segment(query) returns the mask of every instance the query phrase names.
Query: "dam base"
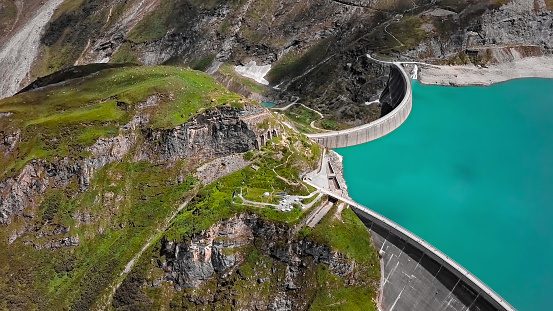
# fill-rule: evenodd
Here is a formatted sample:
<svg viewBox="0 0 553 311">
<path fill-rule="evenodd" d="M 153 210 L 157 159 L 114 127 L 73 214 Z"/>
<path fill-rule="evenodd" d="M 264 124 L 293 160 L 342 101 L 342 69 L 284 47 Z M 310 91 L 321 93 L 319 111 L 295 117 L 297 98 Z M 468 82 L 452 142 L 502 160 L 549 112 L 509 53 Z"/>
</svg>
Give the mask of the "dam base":
<svg viewBox="0 0 553 311">
<path fill-rule="evenodd" d="M 357 209 L 352 209 L 371 232 L 373 240 L 381 256 L 382 276 L 381 291 L 379 299 L 379 304 L 382 309 L 387 311 L 400 310 L 427 311 L 431 310 L 472 311 L 496 311 L 505 309 L 493 305 L 493 300 L 479 292 L 477 288 L 466 283 L 448 267 L 441 264 L 416 247 L 389 230 L 377 224 Z"/>
</svg>

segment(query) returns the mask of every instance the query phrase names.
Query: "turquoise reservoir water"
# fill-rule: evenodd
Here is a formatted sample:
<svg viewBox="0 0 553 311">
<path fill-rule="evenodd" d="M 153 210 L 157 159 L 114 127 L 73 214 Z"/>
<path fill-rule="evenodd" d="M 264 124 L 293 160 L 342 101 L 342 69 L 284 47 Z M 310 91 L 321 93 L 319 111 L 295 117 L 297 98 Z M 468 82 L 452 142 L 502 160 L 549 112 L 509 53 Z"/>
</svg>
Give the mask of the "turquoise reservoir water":
<svg viewBox="0 0 553 311">
<path fill-rule="evenodd" d="M 413 85 L 413 110 L 407 121 L 396 131 L 378 140 L 362 145 L 337 150 L 344 158 L 344 172 L 352 198 L 391 219 L 428 241 L 458 262 L 487 284 L 516 308 L 524 311 L 553 310 L 553 80 L 526 79 L 512 81 L 488 87 L 466 87 L 462 88 Z"/>
<path fill-rule="evenodd" d="M 271 108 L 276 106 L 277 105 L 271 102 L 263 102 L 262 105 L 268 108 Z"/>
</svg>

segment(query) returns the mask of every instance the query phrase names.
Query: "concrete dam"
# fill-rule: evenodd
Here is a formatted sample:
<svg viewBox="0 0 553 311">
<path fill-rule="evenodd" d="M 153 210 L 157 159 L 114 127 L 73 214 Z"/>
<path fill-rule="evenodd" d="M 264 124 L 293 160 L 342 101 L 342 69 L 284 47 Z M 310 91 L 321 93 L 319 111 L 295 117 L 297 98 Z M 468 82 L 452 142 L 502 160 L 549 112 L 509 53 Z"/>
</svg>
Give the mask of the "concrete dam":
<svg viewBox="0 0 553 311">
<path fill-rule="evenodd" d="M 347 203 L 371 232 L 372 239 L 380 254 L 382 271 L 380 292 L 378 304 L 383 311 L 426 311 L 441 310 L 464 311 L 515 311 L 513 307 L 479 279 L 446 255 L 424 240 L 385 217 L 355 202 L 337 191 L 318 186 L 310 180 L 303 179 L 307 183 L 333 198 Z M 387 87 L 380 98 L 384 109 L 389 109 L 383 117 L 371 123 L 347 130 L 319 134 L 307 135 L 312 139 L 329 149 L 346 147 L 364 143 L 377 139 L 396 129 L 407 119 L 412 107 L 412 92 L 410 79 L 400 63 L 391 63 L 393 66 Z"/>
<path fill-rule="evenodd" d="M 342 148 L 362 144 L 382 137 L 390 133 L 396 129 L 406 120 L 412 109 L 412 95 L 411 80 L 400 63 L 391 63 L 392 65 L 387 86 L 381 96 L 380 100 L 383 104 L 382 109 L 383 116 L 377 120 L 363 125 L 345 130 L 314 134 L 306 134 L 308 137 L 329 149 Z"/>
</svg>

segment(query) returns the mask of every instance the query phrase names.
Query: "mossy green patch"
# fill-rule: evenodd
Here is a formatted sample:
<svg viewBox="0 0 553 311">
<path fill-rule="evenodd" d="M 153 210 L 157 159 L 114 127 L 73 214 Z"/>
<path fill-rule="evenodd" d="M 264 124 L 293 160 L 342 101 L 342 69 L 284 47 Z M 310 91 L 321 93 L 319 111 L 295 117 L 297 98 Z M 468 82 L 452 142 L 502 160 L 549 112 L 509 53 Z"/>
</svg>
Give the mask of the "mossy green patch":
<svg viewBox="0 0 553 311">
<path fill-rule="evenodd" d="M 320 264 L 317 268 L 317 281 L 319 288 L 315 297 L 309 309 L 313 311 L 318 310 L 334 310 L 355 311 L 353 310 L 365 311 L 378 310 L 375 301 L 376 301 L 375 288 L 372 286 L 344 286 L 344 280 L 336 275 L 332 274 L 329 270 L 328 266 Z"/>
<path fill-rule="evenodd" d="M 312 229 L 305 227 L 298 232 L 297 239 L 312 239 L 319 243 L 330 246 L 333 250 L 343 254 L 349 259 L 356 262 L 355 273 L 358 277 L 358 285 L 346 286 L 343 279 L 332 273 L 326 265 L 319 265 L 317 269 L 316 278 L 318 289 L 309 310 L 376 310 L 376 289 L 380 278 L 379 257 L 371 241 L 370 234 L 367 229 L 351 209 L 344 209 L 341 214 L 337 214 L 337 207 L 333 206 L 324 218 Z"/>
<path fill-rule="evenodd" d="M 304 133 L 313 133 L 317 131 L 310 126 L 311 122 L 319 120 L 321 117 L 315 112 L 300 105 L 295 105 L 285 110 L 285 115 L 293 122 L 297 129 Z"/>
<path fill-rule="evenodd" d="M 168 240 L 182 241 L 187 239 L 195 233 L 209 228 L 213 223 L 241 212 L 254 212 L 269 220 L 295 224 L 305 216 L 305 212 L 298 207 L 293 208 L 291 212 L 281 212 L 269 206 L 263 207 L 254 207 L 242 204 L 237 195 L 242 193 L 246 199 L 259 202 L 276 203 L 271 199 L 278 200 L 275 195 L 266 199 L 264 192 L 276 193 L 281 192 L 304 195 L 309 194 L 309 189 L 300 182 L 299 171 L 317 166 L 320 150 L 310 141 L 301 141 L 299 134 L 292 134 L 286 142 L 281 141 L 268 144 L 262 151 L 249 156 L 259 169 L 255 170 L 249 167 L 236 172 L 222 178 L 202 189 L 188 205 L 185 210 L 175 218 L 170 229 L 164 234 Z M 287 182 L 277 176 L 286 177 Z M 310 151 L 306 153 L 304 148 Z M 280 165 L 284 162 L 288 165 Z"/>
<path fill-rule="evenodd" d="M 112 57 L 110 60 L 110 63 L 139 63 L 139 61 L 136 55 L 132 50 L 131 45 L 130 43 L 124 43 L 117 51 Z"/>
<path fill-rule="evenodd" d="M 3 9 L 0 9 L 0 34 L 8 31 L 12 28 L 13 24 L 17 18 L 18 10 L 17 6 L 14 0 L 5 0 L 0 2 L 0 7 Z"/>
<path fill-rule="evenodd" d="M 342 211 L 340 218 L 335 217 L 337 207 L 335 205 L 313 230 L 312 235 L 313 239 L 319 242 L 330 246 L 334 249 L 344 254 L 349 258 L 358 262 L 366 262 L 373 263 L 375 268 L 371 273 L 374 277 L 379 278 L 379 270 L 377 269 L 378 255 L 372 244 L 369 231 L 351 209 L 347 208 Z"/>
<path fill-rule="evenodd" d="M 331 48 L 332 40 L 328 39 L 323 39 L 303 54 L 296 52 L 291 52 L 282 57 L 268 73 L 267 78 L 271 83 L 276 84 L 281 83 L 284 79 L 288 79 L 299 76 L 311 67 L 321 62 L 329 49 Z"/>
<path fill-rule="evenodd" d="M 33 305 L 39 309 L 48 310 L 57 309 L 88 310 L 116 279 L 129 261 L 144 245 L 149 238 L 155 235 L 181 203 L 193 193 L 196 181 L 189 177 L 183 180 L 176 177 L 190 175 L 190 169 L 186 162 L 175 163 L 170 166 L 145 163 L 123 163 L 110 164 L 99 171 L 91 181 L 89 190 L 76 196 L 69 196 L 61 191 L 49 192 L 38 211 L 34 225 L 42 231 L 48 232 L 60 225 L 72 227 L 66 235 L 37 237 L 32 233 L 25 234 L 11 245 L 5 244 L 4 231 L 0 231 L 1 242 L 4 250 L 0 255 L 0 261 L 2 268 L 14 265 L 26 269 L 26 276 L 18 281 L 21 285 L 8 288 L 0 287 L 7 297 L 35 295 L 19 308 L 13 301 L 2 299 L 9 309 L 33 309 Z M 80 241 L 77 247 L 37 251 L 31 246 L 23 245 L 23 241 L 30 241 L 42 246 L 52 239 L 58 239 L 65 236 L 78 236 Z M 1 283 L 9 285 L 12 278 L 9 273 L 2 271 Z M 84 221 L 79 215 L 88 215 Z M 16 250 L 20 255 L 14 257 Z"/>
<path fill-rule="evenodd" d="M 141 43 L 156 40 L 164 37 L 167 32 L 169 24 L 169 17 L 173 7 L 172 2 L 166 1 L 162 1 L 158 8 L 144 17 L 128 34 L 127 39 L 135 43 Z"/>
<path fill-rule="evenodd" d="M 208 55 L 196 60 L 195 60 L 190 63 L 190 68 L 194 69 L 195 70 L 205 71 L 211 64 L 215 58 L 215 55 Z"/>
<path fill-rule="evenodd" d="M 412 17 L 407 17 L 396 23 L 392 23 L 387 29 L 398 41 L 396 47 L 403 51 L 416 46 L 427 37 L 428 34 L 420 28 L 422 26 L 423 22 L 421 18 L 414 16 L 410 16 Z"/>
</svg>

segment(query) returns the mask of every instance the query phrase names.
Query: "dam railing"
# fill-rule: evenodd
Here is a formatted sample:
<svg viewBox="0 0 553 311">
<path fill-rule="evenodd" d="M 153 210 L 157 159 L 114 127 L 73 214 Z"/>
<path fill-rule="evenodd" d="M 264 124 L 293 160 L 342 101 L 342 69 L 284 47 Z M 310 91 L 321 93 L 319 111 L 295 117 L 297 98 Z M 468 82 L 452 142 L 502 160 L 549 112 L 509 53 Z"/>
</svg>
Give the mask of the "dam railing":
<svg viewBox="0 0 553 311">
<path fill-rule="evenodd" d="M 460 279 L 479 292 L 478 294 L 487 296 L 487 301 L 492 304 L 500 310 L 513 311 L 517 310 L 512 306 L 488 286 L 474 275 L 464 268 L 454 260 L 440 251 L 429 243 L 393 221 L 366 207 L 350 199 L 339 196 L 332 192 L 325 189 L 321 188 L 305 179 L 304 182 L 316 188 L 321 192 L 334 198 L 344 202 L 354 208 L 373 222 L 403 239 L 443 266 L 446 267 Z"/>
<path fill-rule="evenodd" d="M 306 134 L 306 136 L 327 148 L 333 149 L 347 147 L 362 144 L 382 137 L 390 133 L 396 129 L 406 120 L 410 113 L 412 108 L 412 88 L 410 78 L 400 63 L 396 62 L 383 62 L 397 67 L 401 73 L 403 81 L 405 84 L 405 93 L 402 100 L 397 107 L 384 116 L 372 122 L 363 125 L 348 129 L 323 133 L 313 134 Z"/>
</svg>

